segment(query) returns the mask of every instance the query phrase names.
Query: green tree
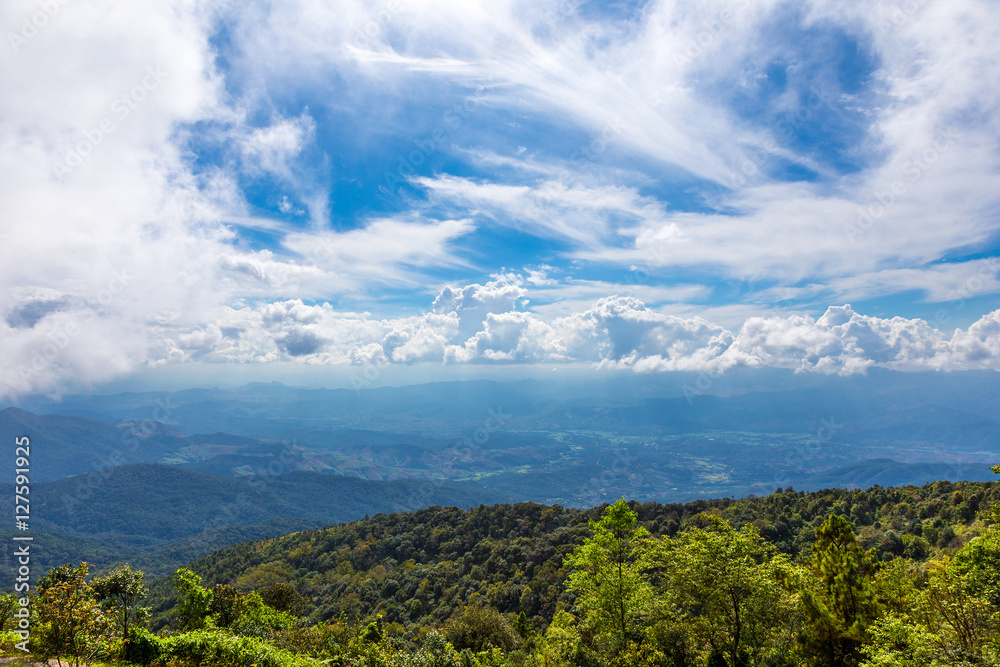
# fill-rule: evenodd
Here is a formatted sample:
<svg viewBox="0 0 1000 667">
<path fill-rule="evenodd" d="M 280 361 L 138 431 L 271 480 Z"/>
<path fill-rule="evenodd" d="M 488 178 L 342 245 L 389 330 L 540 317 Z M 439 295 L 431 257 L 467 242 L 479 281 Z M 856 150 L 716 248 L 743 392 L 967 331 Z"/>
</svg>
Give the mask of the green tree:
<svg viewBox="0 0 1000 667">
<path fill-rule="evenodd" d="M 878 566 L 873 549 L 866 551 L 858 544 L 851 524 L 841 516 L 833 514 L 815 532 L 816 538 L 811 555 L 804 561 L 808 575 L 803 590 L 803 607 L 805 614 L 805 630 L 802 635 L 803 649 L 815 665 L 823 667 L 842 667 L 858 665 L 862 658 L 861 648 L 868 637 L 868 630 L 879 616 L 879 606 L 874 582 Z"/>
<path fill-rule="evenodd" d="M 642 546 L 649 539 L 649 532 L 637 523 L 637 514 L 630 509 L 623 498 L 606 509 L 600 521 L 590 521 L 591 536 L 565 559 L 565 566 L 573 570 L 567 582 L 567 588 L 577 593 L 576 605 L 583 611 L 585 621 L 609 636 L 612 652 L 619 653 L 629 639 L 640 638 L 640 619 L 647 610 L 651 599 L 651 587 L 640 571 L 639 557 Z"/>
<path fill-rule="evenodd" d="M 176 611 L 182 630 L 189 630 L 199 629 L 212 624 L 210 613 L 213 599 L 213 592 L 201 585 L 201 577 L 187 568 L 182 568 L 175 571 L 172 577 L 173 582 L 181 598 Z"/>
<path fill-rule="evenodd" d="M 12 593 L 0 595 L 0 630 L 6 630 L 12 619 L 14 614 L 20 607 L 17 596 Z"/>
<path fill-rule="evenodd" d="M 943 667 L 947 664 L 939 661 L 936 646 L 940 639 L 925 627 L 907 616 L 891 613 L 877 620 L 870 629 L 870 642 L 862 648 L 865 659 L 861 667 Z"/>
<path fill-rule="evenodd" d="M 286 612 L 279 611 L 265 604 L 261 596 L 255 591 L 246 595 L 240 602 L 238 618 L 231 625 L 231 630 L 236 634 L 247 636 L 253 636 L 263 639 L 269 639 L 280 631 L 290 629 L 296 618 Z"/>
<path fill-rule="evenodd" d="M 737 532 L 721 517 L 704 514 L 701 519 L 709 524 L 706 528 L 693 527 L 653 546 L 646 559 L 647 566 L 660 580 L 660 610 L 667 623 L 685 626 L 695 645 L 710 647 L 709 661 L 713 653 L 731 666 L 772 664 L 788 655 L 794 644 L 799 618 L 797 596 L 782 585 L 791 575 L 793 566 L 749 524 Z"/>
<path fill-rule="evenodd" d="M 963 578 L 971 593 L 986 599 L 1000 611 L 1000 525 L 988 526 L 983 534 L 971 540 L 955 555 L 954 568 Z"/>
<path fill-rule="evenodd" d="M 209 609 L 209 613 L 214 619 L 217 627 L 227 628 L 237 621 L 241 613 L 244 600 L 244 596 L 234 587 L 228 584 L 218 584 L 212 588 L 212 599 Z"/>
<path fill-rule="evenodd" d="M 597 657 L 588 646 L 589 642 L 578 626 L 574 617 L 566 611 L 559 611 L 555 615 L 545 632 L 539 643 L 538 661 L 546 667 L 566 667 L 584 665 L 599 665 Z"/>
<path fill-rule="evenodd" d="M 969 584 L 974 578 L 946 556 L 930 565 L 927 583 L 921 592 L 920 603 L 914 615 L 934 634 L 939 654 L 950 663 L 958 664 L 963 660 L 973 664 L 987 663 L 991 644 L 996 644 L 998 625 L 998 613 L 987 599 L 975 594 L 976 587 Z"/>
<path fill-rule="evenodd" d="M 508 652 L 518 648 L 522 642 L 519 634 L 499 611 L 488 605 L 474 603 L 466 606 L 454 615 L 445 628 L 445 637 L 456 649 L 460 650 L 468 648 L 475 652 L 485 651 L 495 647 Z"/>
<path fill-rule="evenodd" d="M 279 611 L 286 612 L 298 616 L 304 613 L 309 604 L 309 600 L 298 593 L 297 589 L 293 585 L 286 582 L 277 582 L 259 591 L 262 600 L 269 606 Z"/>
<path fill-rule="evenodd" d="M 93 588 L 85 581 L 90 568 L 86 562 L 77 566 L 65 565 L 53 569 L 39 580 L 36 585 L 40 600 L 31 648 L 35 653 L 43 657 L 70 656 L 77 667 L 84 661 L 89 661 L 96 656 L 104 643 L 110 638 L 111 620 L 98 604 Z"/>
<path fill-rule="evenodd" d="M 145 598 L 147 591 L 143 584 L 144 573 L 138 570 L 132 570 L 128 564 L 124 564 L 103 577 L 94 578 L 92 585 L 96 598 L 105 610 L 109 612 L 115 622 L 120 637 L 129 638 L 129 628 L 143 624 L 148 617 L 148 610 L 138 605 Z"/>
</svg>

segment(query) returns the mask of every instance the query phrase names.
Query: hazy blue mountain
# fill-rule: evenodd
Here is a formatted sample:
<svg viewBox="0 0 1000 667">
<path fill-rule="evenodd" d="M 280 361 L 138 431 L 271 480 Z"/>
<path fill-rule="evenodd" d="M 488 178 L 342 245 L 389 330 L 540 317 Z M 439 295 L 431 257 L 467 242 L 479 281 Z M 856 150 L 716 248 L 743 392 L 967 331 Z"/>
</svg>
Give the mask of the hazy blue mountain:
<svg viewBox="0 0 1000 667">
<path fill-rule="evenodd" d="M 758 370 L 722 376 L 610 374 L 600 382 L 522 380 L 502 382 L 483 380 L 362 389 L 302 389 L 269 382 L 224 389 L 194 389 L 174 392 L 31 399 L 39 417 L 11 409 L 0 414 L 0 425 L 10 432 L 31 428 L 48 446 L 37 451 L 59 463 L 38 462 L 45 480 L 107 465 L 126 433 L 143 433 L 142 447 L 118 462 L 158 462 L 236 478 L 252 473 L 325 472 L 366 479 L 440 479 L 471 483 L 511 498 L 584 506 L 623 496 L 660 502 L 771 491 L 778 486 L 856 485 L 925 482 L 929 470 L 940 470 L 942 479 L 980 478 L 1000 447 L 1000 422 L 997 413 L 1000 379 L 992 373 L 896 373 L 875 370 L 866 376 L 832 377 Z M 115 426 L 74 416 L 84 414 L 115 422 Z"/>
<path fill-rule="evenodd" d="M 126 424 L 121 427 L 75 416 L 61 415 L 37 415 L 12 407 L 0 411 L 0 440 L 13 445 L 16 437 L 28 435 L 31 443 L 31 479 L 35 482 L 51 481 L 93 470 L 128 463 L 155 462 L 183 448 L 186 444 L 182 434 L 163 424 L 151 424 L 149 436 L 136 437 Z M 0 468 L 0 482 L 12 482 L 14 473 L 12 465 Z"/>
<path fill-rule="evenodd" d="M 987 466 L 971 464 L 913 463 L 903 463 L 890 459 L 870 459 L 812 476 L 795 485 L 796 489 L 813 491 L 830 488 L 856 488 L 865 489 L 876 485 L 884 487 L 911 485 L 921 485 L 940 480 L 955 481 L 995 481 L 997 477 Z"/>
<path fill-rule="evenodd" d="M 527 381 L 501 382 L 483 380 L 360 389 L 300 389 L 274 383 L 257 383 L 235 388 L 67 397 L 60 401 L 43 398 L 25 399 L 20 406 L 33 412 L 85 416 L 112 423 L 125 418 L 140 420 L 161 419 L 185 434 L 222 432 L 256 438 L 297 440 L 310 446 L 338 447 L 345 428 L 369 433 L 391 431 L 438 440 L 460 436 L 487 418 L 489 410 L 503 409 L 521 428 L 621 430 L 626 433 L 658 432 L 689 433 L 712 429 L 766 432 L 804 432 L 814 428 L 820 419 L 833 417 L 848 432 L 862 438 L 885 438 L 888 428 L 898 440 L 931 437 L 957 443 L 970 437 L 985 445 L 998 444 L 997 398 L 1000 394 L 1000 379 L 989 373 L 897 373 L 875 370 L 866 376 L 832 377 L 776 371 L 739 372 L 716 379 L 690 374 L 656 376 L 611 374 L 602 381 Z"/>
</svg>

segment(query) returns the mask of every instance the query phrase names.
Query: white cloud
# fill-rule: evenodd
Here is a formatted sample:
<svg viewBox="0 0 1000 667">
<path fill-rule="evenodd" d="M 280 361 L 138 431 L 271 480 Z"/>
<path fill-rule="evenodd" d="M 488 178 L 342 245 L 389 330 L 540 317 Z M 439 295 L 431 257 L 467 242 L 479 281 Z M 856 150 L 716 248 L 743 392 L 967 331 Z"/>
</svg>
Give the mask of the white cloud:
<svg viewBox="0 0 1000 667">
<path fill-rule="evenodd" d="M 653 2 L 631 22 L 590 20 L 553 2 L 386 2 L 300 0 L 217 5 L 177 0 L 155 4 L 74 2 L 63 4 L 45 25 L 0 50 L 0 316 L 0 394 L 65 391 L 148 365 L 191 361 L 316 363 L 523 362 L 569 359 L 648 370 L 774 366 L 846 374 L 870 368 L 994 368 L 998 365 L 996 312 L 949 338 L 919 320 L 871 318 L 837 307 L 817 319 L 802 313 L 754 318 L 757 305 L 785 292 L 826 305 L 921 290 L 931 302 L 1000 293 L 995 261 L 941 261 L 982 254 L 996 237 L 1000 173 L 996 148 L 1000 123 L 1000 5 L 983 0 L 901 5 L 815 0 L 800 6 L 804 28 L 838 31 L 871 55 L 870 101 L 842 90 L 829 107 L 865 120 L 842 168 L 822 156 L 823 145 L 785 141 L 781 125 L 740 113 L 719 89 L 753 93 L 772 54 L 795 55 L 790 45 L 766 39 L 776 20 L 792 21 L 786 2 Z M 461 100 L 474 90 L 483 111 L 566 132 L 551 145 L 529 132 L 510 138 L 471 122 L 436 149 L 472 167 L 415 177 L 419 195 L 351 221 L 333 219 L 341 147 L 325 138 L 325 121 L 346 109 L 371 133 L 409 133 L 410 111 L 421 103 L 394 93 L 427 87 Z M 497 271 L 497 265 L 475 267 L 468 249 L 490 223 L 522 231 L 557 249 L 530 262 L 568 260 L 595 273 L 572 278 L 564 265 L 473 285 L 455 274 Z M 383 297 L 434 289 L 450 279 L 429 312 L 401 317 L 334 309 L 338 297 L 384 303 Z M 307 227 L 267 220 L 244 189 L 247 176 L 281 182 L 272 204 L 282 215 L 310 217 Z M 35 0 L 10 0 L 0 5 L 0 22 L 16 32 L 40 10 Z M 727 279 L 754 281 L 753 291 L 730 303 L 708 303 L 712 284 Z M 670 271 L 670 285 L 622 285 L 630 269 Z M 812 114 L 801 91 L 788 90 L 768 110 Z M 330 99 L 327 117 L 294 105 L 304 90 L 319 90 Z M 787 182 L 779 164 L 813 169 L 814 179 Z M 230 39 L 214 41 L 221 20 Z M 370 128 L 356 117 L 378 113 Z"/>
<path fill-rule="evenodd" d="M 365 313 L 337 312 L 330 304 L 308 305 L 296 299 L 228 310 L 215 319 L 220 324 L 192 332 L 163 327 L 157 349 L 165 350 L 163 362 L 198 359 L 213 362 L 295 361 L 312 365 L 437 363 L 464 364 L 587 362 L 598 368 L 630 368 L 640 372 L 692 371 L 723 372 L 739 367 L 792 369 L 798 372 L 850 375 L 878 367 L 904 371 L 935 370 L 1000 369 L 1000 310 L 985 316 L 966 330 L 956 330 L 951 337 L 920 319 L 870 317 L 856 312 L 848 305 L 830 308 L 819 318 L 796 314 L 749 317 L 735 332 L 698 316 L 680 317 L 651 310 L 635 297 L 617 296 L 601 298 L 584 310 L 547 321 L 534 312 L 516 309 L 530 291 L 500 280 L 458 289 L 447 287 L 438 295 L 432 311 L 404 318 L 376 320 Z"/>
<path fill-rule="evenodd" d="M 950 342 L 950 356 L 941 364 L 941 368 L 976 369 L 988 368 L 993 369 L 1000 369 L 1000 309 L 985 316 L 970 326 L 966 331 L 956 330 Z"/>
<path fill-rule="evenodd" d="M 338 286 L 343 292 L 360 291 L 364 285 L 418 285 L 423 279 L 418 269 L 430 267 L 468 267 L 468 261 L 460 256 L 452 245 L 456 240 L 472 232 L 476 227 L 468 220 L 446 220 L 434 221 L 390 219 L 377 219 L 368 222 L 364 227 L 341 232 L 330 230 L 312 230 L 288 233 L 281 242 L 285 248 L 303 257 L 311 266 L 336 274 L 337 286 L 328 281 L 317 286 L 319 294 Z"/>
<path fill-rule="evenodd" d="M 241 149 L 244 161 L 251 169 L 258 168 L 279 176 L 288 181 L 293 181 L 294 177 L 288 162 L 302 151 L 307 141 L 312 139 L 315 133 L 315 122 L 304 112 L 301 117 L 294 119 L 280 119 L 272 125 L 251 130 L 243 142 Z"/>
<path fill-rule="evenodd" d="M 484 285 L 474 284 L 461 288 L 445 287 L 434 300 L 432 307 L 434 313 L 449 314 L 457 319 L 458 323 L 457 335 L 464 340 L 481 331 L 490 313 L 504 313 L 514 310 L 519 304 L 523 306 L 523 298 L 526 292 L 523 287 L 507 280 L 493 280 Z"/>
<path fill-rule="evenodd" d="M 445 360 L 453 362 L 505 362 L 528 363 L 566 359 L 562 352 L 564 347 L 556 337 L 552 327 L 528 313 L 522 312 L 488 313 L 481 330 L 461 346 L 449 346 L 445 353 Z"/>
</svg>

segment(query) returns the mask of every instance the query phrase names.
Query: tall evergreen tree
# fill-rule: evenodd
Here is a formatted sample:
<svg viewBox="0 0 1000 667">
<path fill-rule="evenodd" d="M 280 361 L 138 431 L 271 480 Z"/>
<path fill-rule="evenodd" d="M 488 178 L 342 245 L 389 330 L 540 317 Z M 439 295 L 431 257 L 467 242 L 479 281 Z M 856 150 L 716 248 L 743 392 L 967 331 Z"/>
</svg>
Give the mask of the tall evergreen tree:
<svg viewBox="0 0 1000 667">
<path fill-rule="evenodd" d="M 865 551 L 858 543 L 852 526 L 846 519 L 834 513 L 815 533 L 816 538 L 811 555 L 806 560 L 806 570 L 812 576 L 807 579 L 803 596 L 806 630 L 802 636 L 804 652 L 812 657 L 815 665 L 822 667 L 850 667 L 859 664 L 862 658 L 861 648 L 868 636 L 868 631 L 878 617 L 878 601 L 874 581 L 878 566 L 873 550 Z"/>
</svg>

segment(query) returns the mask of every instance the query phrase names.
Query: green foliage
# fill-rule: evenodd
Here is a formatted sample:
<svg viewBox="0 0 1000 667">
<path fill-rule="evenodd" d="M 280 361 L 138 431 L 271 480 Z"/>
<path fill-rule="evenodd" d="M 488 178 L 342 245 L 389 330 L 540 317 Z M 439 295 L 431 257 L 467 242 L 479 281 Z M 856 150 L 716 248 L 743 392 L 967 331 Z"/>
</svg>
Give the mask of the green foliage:
<svg viewBox="0 0 1000 667">
<path fill-rule="evenodd" d="M 163 641 L 157 636 L 142 628 L 132 627 L 125 643 L 122 657 L 125 661 L 145 667 L 161 658 L 164 652 Z"/>
<path fill-rule="evenodd" d="M 458 651 L 438 632 L 432 631 L 426 637 L 420 650 L 411 656 L 402 656 L 396 664 L 400 667 L 465 667 Z"/>
<path fill-rule="evenodd" d="M 244 597 L 235 587 L 228 584 L 218 584 L 211 589 L 212 595 L 211 602 L 209 606 L 209 613 L 214 620 L 216 627 L 222 627 L 227 628 L 237 621 L 242 611 Z"/>
<path fill-rule="evenodd" d="M 119 638 L 129 637 L 131 628 L 136 625 L 143 624 L 148 618 L 148 610 L 139 606 L 139 602 L 146 596 L 147 591 L 143 584 L 144 574 L 140 571 L 134 571 L 127 563 L 113 570 L 105 576 L 93 579 L 92 585 L 96 598 L 103 608 L 114 620 Z"/>
<path fill-rule="evenodd" d="M 261 597 L 265 604 L 279 611 L 295 615 L 302 615 L 309 605 L 310 601 L 299 594 L 294 586 L 286 582 L 277 582 L 259 591 Z"/>
<path fill-rule="evenodd" d="M 12 655 L 17 653 L 21 653 L 16 647 L 17 644 L 23 641 L 20 635 L 13 631 L 7 630 L 5 631 L 0 631 L 0 655 Z"/>
<path fill-rule="evenodd" d="M 874 581 L 878 566 L 873 550 L 866 551 L 858 544 L 852 527 L 849 522 L 839 515 L 832 515 L 816 532 L 816 541 L 812 548 L 812 555 L 804 561 L 809 578 L 803 591 L 806 631 L 803 635 L 803 649 L 815 664 L 824 666 L 857 665 L 861 659 L 861 648 L 867 639 L 868 628 L 877 620 L 879 610 Z"/>
<path fill-rule="evenodd" d="M 877 620 L 870 629 L 871 641 L 863 647 L 864 660 L 861 667 L 942 667 L 949 664 L 938 661 L 939 652 L 935 648 L 940 639 L 931 633 L 923 626 L 904 616 L 890 614 Z"/>
<path fill-rule="evenodd" d="M 32 633 L 30 646 L 33 653 L 44 658 L 67 656 L 78 666 L 96 657 L 111 636 L 112 619 L 98 604 L 93 588 L 85 581 L 90 567 L 86 562 L 76 566 L 66 565 L 55 568 L 40 579 L 35 586 L 40 595 L 35 601 L 36 617 Z"/>
<path fill-rule="evenodd" d="M 754 526 L 746 526 L 738 532 L 718 516 L 705 515 L 706 528 L 693 527 L 675 537 L 655 544 L 646 558 L 647 567 L 656 572 L 661 583 L 658 603 L 661 623 L 683 625 L 696 646 L 710 647 L 709 655 L 724 656 L 730 665 L 745 664 L 771 664 L 791 651 L 800 622 L 799 601 L 796 593 L 785 589 L 783 583 L 795 576 L 792 564 L 761 538 Z"/>
<path fill-rule="evenodd" d="M 190 570 L 182 567 L 174 573 L 172 580 L 181 598 L 176 611 L 182 629 L 189 630 L 202 628 L 212 624 L 210 615 L 213 598 L 213 592 L 201 585 L 201 577 Z"/>
<path fill-rule="evenodd" d="M 926 585 L 920 594 L 919 605 L 913 614 L 934 634 L 939 654 L 945 661 L 959 662 L 963 660 L 976 664 L 986 663 L 998 640 L 998 609 L 985 598 L 976 594 L 981 591 L 975 583 L 975 577 L 947 557 L 931 564 Z"/>
<path fill-rule="evenodd" d="M 271 637 L 277 632 L 290 629 L 294 624 L 296 618 L 285 612 L 278 611 L 265 604 L 261 596 L 255 592 L 250 592 L 242 601 L 238 618 L 231 624 L 231 630 L 236 634 L 266 639 Z"/>
<path fill-rule="evenodd" d="M 6 630 L 13 620 L 13 615 L 20 607 L 17 596 L 12 593 L 0 595 L 0 631 Z"/>
<path fill-rule="evenodd" d="M 513 651 L 523 643 L 521 637 L 505 617 L 494 608 L 487 605 L 473 603 L 464 607 L 454 615 L 445 627 L 444 636 L 458 650 L 469 649 L 476 653 L 498 648 L 505 652 Z"/>
<path fill-rule="evenodd" d="M 596 667 L 716 667 L 973 665 L 1000 664 L 1000 529 L 966 517 L 962 506 L 981 512 L 997 499 L 995 486 L 941 482 L 919 488 L 823 491 L 809 495 L 784 489 L 765 498 L 727 499 L 668 506 L 624 502 L 584 511 L 531 504 L 482 507 L 469 511 L 437 507 L 406 514 L 381 515 L 355 523 L 226 548 L 150 586 L 160 620 L 172 613 L 186 633 L 162 639 L 138 629 L 136 613 L 123 625 L 120 608 L 138 609 L 143 573 L 122 567 L 87 583 L 86 568 L 56 567 L 38 582 L 36 616 L 41 616 L 47 599 L 63 599 L 94 627 L 82 630 L 87 658 L 123 657 L 137 664 L 325 664 L 335 667 L 550 667 L 558 665 Z M 32 647 L 40 653 L 70 655 L 70 649 L 52 647 L 72 635 L 71 613 L 50 608 L 47 622 L 36 620 Z"/>
<path fill-rule="evenodd" d="M 166 638 L 161 641 L 162 656 L 182 664 L 196 667 L 200 665 L 211 665 L 219 667 L 318 667 L 319 663 L 307 657 L 293 654 L 276 648 L 267 642 L 257 638 L 236 636 L 219 629 L 202 629 Z"/>
<path fill-rule="evenodd" d="M 986 529 L 983 534 L 969 541 L 955 556 L 955 568 L 964 577 L 972 593 L 983 597 L 996 607 L 1000 607 L 1000 525 L 994 525 Z"/>
<path fill-rule="evenodd" d="M 637 515 L 623 499 L 606 509 L 601 519 L 590 523 L 592 535 L 567 558 L 564 564 L 573 571 L 567 582 L 567 590 L 577 593 L 576 605 L 583 613 L 585 621 L 599 631 L 610 644 L 612 652 L 618 653 L 630 639 L 638 639 L 636 631 L 640 617 L 647 611 L 651 597 L 651 588 L 641 573 L 639 554 L 650 533 L 637 523 Z"/>
<path fill-rule="evenodd" d="M 543 664 L 555 667 L 561 667 L 571 665 L 599 665 L 599 659 L 594 650 L 588 647 L 589 639 L 580 629 L 575 618 L 569 613 L 565 611 L 559 611 L 546 631 L 540 643 L 539 650 L 539 655 Z"/>
<path fill-rule="evenodd" d="M 288 584 L 310 603 L 306 611 L 313 622 L 342 617 L 356 623 L 381 613 L 388 623 L 399 623 L 407 628 L 440 627 L 473 593 L 507 616 L 524 612 L 535 628 L 544 629 L 558 610 L 572 604 L 576 594 L 566 589 L 565 557 L 589 536 L 589 521 L 600 519 L 604 507 L 584 510 L 526 503 L 461 510 L 454 507 L 432 507 L 414 512 L 377 515 L 362 521 L 224 548 L 190 565 L 210 585 L 225 583 L 259 591 L 278 582 Z M 834 512 L 858 526 L 858 541 L 865 549 L 874 548 L 879 560 L 902 556 L 920 560 L 954 552 L 983 527 L 976 520 L 964 525 L 954 513 L 953 496 L 960 490 L 966 503 L 976 496 L 981 509 L 1000 499 L 1000 482 L 964 483 L 936 482 L 925 486 L 860 490 L 832 489 L 807 494 L 786 489 L 764 497 L 735 500 L 723 498 L 682 504 L 630 503 L 640 525 L 656 536 L 673 536 L 698 523 L 697 516 L 707 510 L 720 516 L 737 529 L 753 524 L 763 538 L 792 559 L 810 553 L 816 529 Z M 152 585 L 149 604 L 154 608 L 153 629 L 162 629 L 168 621 L 174 591 L 167 581 Z"/>
</svg>

